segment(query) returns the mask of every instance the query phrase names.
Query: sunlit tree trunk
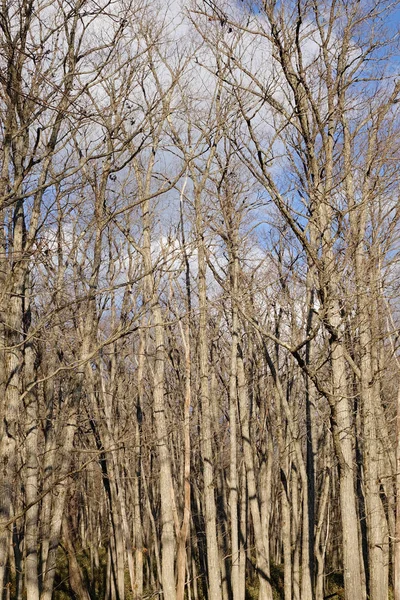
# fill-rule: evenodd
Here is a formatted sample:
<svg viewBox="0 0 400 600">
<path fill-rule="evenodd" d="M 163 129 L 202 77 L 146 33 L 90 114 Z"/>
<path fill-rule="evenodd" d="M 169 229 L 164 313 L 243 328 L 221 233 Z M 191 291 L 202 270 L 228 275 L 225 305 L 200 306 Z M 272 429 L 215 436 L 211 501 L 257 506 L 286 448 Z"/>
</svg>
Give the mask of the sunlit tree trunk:
<svg viewBox="0 0 400 600">
<path fill-rule="evenodd" d="M 209 382 L 207 327 L 207 302 L 206 279 L 206 264 L 204 242 L 204 227 L 202 221 L 202 208 L 200 202 L 199 192 L 195 191 L 196 228 L 197 240 L 197 252 L 199 303 L 199 327 L 198 331 L 199 357 L 200 394 L 201 402 L 201 447 L 203 464 L 205 521 L 207 553 L 209 600 L 221 600 L 221 581 L 219 565 L 219 556 L 217 536 L 217 521 L 215 495 L 215 477 L 214 473 L 212 417 Z"/>
<path fill-rule="evenodd" d="M 400 600 L 400 387 L 397 395 L 396 418 L 396 516 L 395 539 L 395 543 L 394 547 L 395 551 L 394 564 L 394 600 Z"/>
</svg>

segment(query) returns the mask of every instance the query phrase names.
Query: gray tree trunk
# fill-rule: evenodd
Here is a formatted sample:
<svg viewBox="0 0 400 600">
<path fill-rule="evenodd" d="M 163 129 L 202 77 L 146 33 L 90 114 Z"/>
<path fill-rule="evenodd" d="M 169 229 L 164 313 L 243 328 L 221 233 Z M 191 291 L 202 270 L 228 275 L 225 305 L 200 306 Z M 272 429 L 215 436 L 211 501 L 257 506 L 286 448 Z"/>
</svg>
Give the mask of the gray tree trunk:
<svg viewBox="0 0 400 600">
<path fill-rule="evenodd" d="M 205 519 L 209 596 L 209 600 L 221 600 L 222 596 L 219 563 L 217 532 L 217 519 L 216 514 L 214 468 L 212 414 L 210 398 L 207 331 L 207 303 L 206 280 L 206 263 L 204 243 L 204 234 L 200 201 L 197 192 L 196 199 L 196 223 L 198 259 L 199 321 L 199 329 L 198 333 L 199 349 L 200 388 L 201 408 L 201 448 L 203 464 Z"/>
<path fill-rule="evenodd" d="M 270 583 L 270 574 L 269 551 L 265 548 L 258 494 L 253 452 L 251 441 L 249 418 L 249 400 L 247 392 L 247 386 L 242 356 L 238 355 L 238 390 L 240 409 L 240 413 L 244 459 L 246 467 L 248 498 L 252 519 L 256 549 L 257 567 L 259 579 L 259 600 L 272 600 L 272 589 Z"/>
</svg>

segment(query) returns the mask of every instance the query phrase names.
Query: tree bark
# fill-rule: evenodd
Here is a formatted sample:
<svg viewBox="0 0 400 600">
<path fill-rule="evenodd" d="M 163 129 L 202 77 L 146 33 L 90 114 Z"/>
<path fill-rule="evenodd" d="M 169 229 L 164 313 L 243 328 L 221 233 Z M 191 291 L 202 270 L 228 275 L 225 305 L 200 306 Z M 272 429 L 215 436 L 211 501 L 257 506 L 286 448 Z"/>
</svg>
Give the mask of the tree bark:
<svg viewBox="0 0 400 600">
<path fill-rule="evenodd" d="M 207 553 L 208 585 L 209 600 L 221 600 L 221 581 L 219 563 L 217 533 L 217 519 L 214 486 L 214 476 L 212 416 L 209 385 L 209 380 L 207 330 L 207 303 L 206 280 L 206 264 L 204 244 L 204 230 L 203 226 L 199 192 L 195 190 L 196 230 L 198 255 L 197 259 L 198 271 L 199 308 L 199 331 L 198 329 L 201 412 L 201 447 L 203 466 L 204 488 L 205 522 Z"/>
<path fill-rule="evenodd" d="M 396 524 L 395 528 L 394 563 L 394 600 L 400 600 L 400 386 L 397 395 L 396 418 Z"/>
</svg>

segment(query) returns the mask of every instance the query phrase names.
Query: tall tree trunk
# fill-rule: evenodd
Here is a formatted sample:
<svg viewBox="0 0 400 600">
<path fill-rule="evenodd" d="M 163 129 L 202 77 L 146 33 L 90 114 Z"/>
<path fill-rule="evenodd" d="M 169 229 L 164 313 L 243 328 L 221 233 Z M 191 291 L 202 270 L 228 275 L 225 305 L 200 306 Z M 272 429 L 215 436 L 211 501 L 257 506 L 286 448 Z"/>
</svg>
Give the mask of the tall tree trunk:
<svg viewBox="0 0 400 600">
<path fill-rule="evenodd" d="M 217 533 L 217 521 L 215 495 L 213 448 L 212 412 L 210 399 L 209 378 L 207 331 L 207 303 L 206 280 L 206 263 L 204 243 L 204 232 L 199 192 L 195 191 L 196 196 L 195 200 L 198 259 L 199 320 L 199 329 L 198 333 L 199 349 L 200 388 L 201 408 L 201 447 L 203 466 L 205 517 L 205 524 L 207 551 L 208 593 L 209 600 L 221 600 L 221 580 L 219 564 Z"/>
<path fill-rule="evenodd" d="M 143 544 L 144 546 L 142 523 L 143 514 L 141 501 L 142 463 L 141 455 L 142 449 L 142 409 L 144 398 L 143 380 L 146 343 L 145 331 L 141 328 L 139 334 L 138 364 L 137 383 L 138 389 L 136 411 L 135 442 L 134 460 L 135 462 L 135 474 L 133 484 L 133 497 L 134 511 L 133 522 L 134 535 L 135 557 L 136 584 L 134 594 L 134 600 L 139 600 L 143 594 Z"/>
<path fill-rule="evenodd" d="M 374 383 L 375 375 L 372 366 L 372 347 L 379 342 L 371 336 L 371 318 L 370 303 L 375 301 L 378 290 L 371 282 L 376 280 L 378 250 L 375 243 L 367 256 L 364 246 L 369 203 L 373 201 L 370 197 L 370 188 L 373 184 L 369 177 L 376 150 L 377 136 L 377 124 L 381 118 L 381 114 L 373 124 L 369 134 L 366 158 L 367 173 L 363 182 L 361 203 L 357 202 L 352 168 L 351 137 L 345 110 L 346 97 L 344 92 L 341 98 L 344 147 L 345 187 L 348 198 L 348 203 L 351 208 L 350 221 L 355 242 L 354 256 L 356 293 L 357 321 L 360 349 L 360 397 L 364 438 L 364 449 L 363 458 L 368 545 L 368 565 L 369 581 L 368 589 L 371 600 L 386 600 L 388 596 L 388 570 L 386 566 L 385 548 L 388 542 L 386 518 L 380 497 L 380 487 L 378 467 L 378 439 L 376 427 L 376 407 L 380 402 L 380 398 L 377 394 L 378 389 Z"/>
<path fill-rule="evenodd" d="M 238 388 L 243 447 L 244 459 L 246 467 L 248 498 L 253 525 L 256 550 L 257 566 L 260 587 L 259 590 L 259 600 L 272 600 L 272 589 L 270 583 L 270 576 L 269 553 L 264 544 L 264 540 L 258 495 L 253 452 L 251 440 L 249 417 L 249 400 L 247 392 L 247 385 L 242 355 L 238 355 Z"/>
<path fill-rule="evenodd" d="M 293 600 L 300 600 L 300 554 L 301 532 L 301 526 L 300 526 L 303 509 L 300 505 L 299 500 L 299 480 L 296 467 L 291 460 L 292 464 L 290 471 L 290 479 L 289 483 L 291 492 L 291 535 L 292 557 L 292 571 L 293 593 Z"/>
<path fill-rule="evenodd" d="M 183 428 L 184 434 L 184 461 L 183 472 L 184 478 L 183 485 L 184 505 L 182 522 L 178 536 L 177 563 L 177 600 L 184 600 L 187 559 L 186 544 L 190 529 L 191 486 L 190 482 L 191 462 L 190 416 L 191 408 L 191 343 L 190 334 L 191 300 L 190 266 L 187 254 L 183 213 L 183 201 L 184 187 L 181 194 L 180 211 L 180 221 L 182 242 L 185 264 L 186 298 L 186 313 L 184 321 L 184 328 L 181 324 L 181 335 L 184 348 L 185 359 L 184 398 L 184 410 L 183 414 L 184 418 Z"/>
<path fill-rule="evenodd" d="M 141 178 L 140 169 L 136 166 L 138 184 L 140 186 L 142 201 L 143 239 L 142 253 L 143 257 L 145 277 L 145 299 L 149 304 L 154 334 L 155 354 L 153 373 L 153 411 L 156 434 L 156 442 L 159 461 L 159 473 L 161 512 L 161 567 L 163 592 L 166 598 L 176 600 L 175 575 L 175 551 L 176 545 L 173 500 L 173 484 L 171 458 L 168 442 L 168 433 L 166 409 L 164 394 L 165 347 L 163 318 L 157 290 L 151 252 L 151 223 L 150 204 L 149 199 L 152 180 L 152 170 L 155 159 L 155 150 L 147 168 L 144 181 Z"/>
<path fill-rule="evenodd" d="M 6 570 L 10 545 L 11 528 L 8 522 L 11 516 L 11 508 L 15 501 L 15 478 L 17 471 L 17 429 L 20 412 L 20 399 L 22 391 L 22 380 L 23 354 L 21 350 L 21 333 L 23 329 L 23 300 L 25 296 L 25 282 L 23 249 L 24 223 L 23 202 L 18 200 L 14 212 L 14 226 L 11 255 L 9 259 L 12 266 L 12 271 L 9 275 L 4 299 L 7 303 L 3 312 L 4 323 L 3 325 L 4 337 L 2 341 L 4 361 L 4 370 L 2 374 L 2 384 L 4 392 L 1 408 L 2 417 L 1 421 L 0 456 L 1 465 L 0 490 L 0 589 L 4 589 L 6 581 Z"/>
<path fill-rule="evenodd" d="M 26 451 L 26 464 L 25 491 L 26 503 L 28 507 L 25 518 L 25 580 L 26 592 L 28 600 L 39 600 L 39 587 L 38 556 L 39 541 L 38 536 L 39 517 L 38 488 L 38 406 L 37 391 L 34 389 L 25 396 L 26 437 L 25 441 Z M 28 342 L 25 348 L 25 388 L 33 384 L 36 374 L 34 362 L 35 358 L 32 342 Z"/>
<path fill-rule="evenodd" d="M 69 572 L 69 582 L 72 591 L 77 600 L 90 600 L 90 595 L 86 587 L 82 571 L 77 559 L 73 542 L 70 529 L 70 525 L 68 522 L 68 517 L 64 515 L 62 527 L 62 538 L 67 553 Z"/>
<path fill-rule="evenodd" d="M 394 563 L 394 600 L 400 600 L 400 385 L 399 387 L 397 396 L 396 417 L 396 524 L 395 528 Z"/>
<path fill-rule="evenodd" d="M 242 464 L 241 473 L 240 498 L 239 509 L 239 534 L 240 532 L 239 541 L 239 597 L 244 600 L 246 593 L 246 568 L 247 558 L 246 554 L 247 550 L 248 532 L 248 518 L 247 520 L 248 505 L 247 478 L 245 465 Z M 262 483 L 260 480 L 260 484 L 262 487 Z"/>
<path fill-rule="evenodd" d="M 232 256 L 231 263 L 232 325 L 232 332 L 230 371 L 229 396 L 229 416 L 230 438 L 229 500 L 230 510 L 231 550 L 231 580 L 232 596 L 233 600 L 243 600 L 240 596 L 239 524 L 238 515 L 238 471 L 237 448 L 237 365 L 238 343 L 238 312 L 236 300 L 237 294 L 237 259 Z"/>
<path fill-rule="evenodd" d="M 282 411 L 286 418 L 288 429 L 288 436 L 290 441 L 293 445 L 295 459 L 300 475 L 303 497 L 302 524 L 302 535 L 301 546 L 304 559 L 302 563 L 301 594 L 302 600 L 312 600 L 312 584 L 310 574 L 310 565 L 307 559 L 309 552 L 309 541 L 308 536 L 310 531 L 308 519 L 309 518 L 308 503 L 308 476 L 299 439 L 296 432 L 296 424 L 294 419 L 275 364 L 268 350 L 265 340 L 261 340 L 264 350 L 265 359 L 271 372 L 277 394 L 277 400 L 279 401 L 278 414 L 282 424 Z M 283 484 L 285 485 L 286 496 L 289 503 L 289 470 L 286 474 L 282 472 L 284 476 Z M 283 510 L 286 512 L 285 500 L 283 498 Z M 283 450 L 283 439 L 280 439 L 280 446 Z M 292 564 L 292 557 L 290 561 Z"/>
<path fill-rule="evenodd" d="M 40 596 L 40 600 L 52 600 L 53 592 L 54 580 L 56 572 L 56 563 L 57 553 L 61 535 L 61 530 L 64 511 L 68 488 L 68 483 L 67 479 L 71 461 L 71 456 L 77 424 L 77 399 L 75 396 L 74 408 L 71 408 L 70 412 L 67 416 L 68 422 L 64 429 L 63 448 L 63 452 L 62 461 L 58 472 L 62 480 L 54 489 L 55 495 L 49 531 L 49 547 L 46 564 L 46 570 L 43 576 L 43 583 Z M 79 397 L 79 384 L 77 384 Z"/>
<path fill-rule="evenodd" d="M 320 499 L 317 524 L 316 523 L 315 542 L 315 553 L 317 564 L 316 576 L 315 593 L 316 600 L 323 600 L 324 594 L 325 572 L 325 558 L 327 550 L 327 539 L 329 532 L 328 513 L 329 515 L 330 483 L 330 465 L 326 463 Z"/>
<path fill-rule="evenodd" d="M 331 339 L 331 364 L 334 404 L 332 409 L 334 424 L 333 433 L 336 453 L 339 461 L 339 484 L 341 517 L 343 540 L 343 562 L 346 600 L 366 597 L 362 586 L 362 573 L 360 557 L 360 550 L 358 520 L 355 490 L 354 485 L 354 464 L 353 451 L 354 431 L 350 413 L 346 380 L 346 368 L 342 345 L 337 340 Z"/>
</svg>

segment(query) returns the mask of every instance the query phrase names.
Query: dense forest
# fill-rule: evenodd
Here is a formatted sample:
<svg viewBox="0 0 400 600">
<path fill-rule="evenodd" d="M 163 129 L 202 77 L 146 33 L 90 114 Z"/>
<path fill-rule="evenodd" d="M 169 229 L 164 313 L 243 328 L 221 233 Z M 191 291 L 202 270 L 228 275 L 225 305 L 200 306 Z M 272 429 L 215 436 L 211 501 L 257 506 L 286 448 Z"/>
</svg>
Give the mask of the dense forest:
<svg viewBox="0 0 400 600">
<path fill-rule="evenodd" d="M 324 600 L 400 600 L 400 389 L 399 220 L 400 97 L 399 48 L 400 2 L 388 0 L 8 0 L 0 1 L 0 600 L 145 600 Z"/>
</svg>

